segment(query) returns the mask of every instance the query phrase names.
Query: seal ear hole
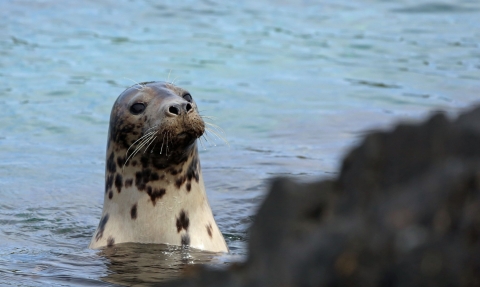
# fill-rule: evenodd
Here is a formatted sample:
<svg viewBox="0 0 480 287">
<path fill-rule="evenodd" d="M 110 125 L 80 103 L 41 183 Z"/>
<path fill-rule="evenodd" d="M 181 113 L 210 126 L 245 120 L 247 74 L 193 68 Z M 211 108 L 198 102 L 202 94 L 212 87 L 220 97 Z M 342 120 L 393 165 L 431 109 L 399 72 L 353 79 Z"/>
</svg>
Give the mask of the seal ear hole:
<svg viewBox="0 0 480 287">
<path fill-rule="evenodd" d="M 145 110 L 145 104 L 141 103 L 137 103 L 133 104 L 130 108 L 130 112 L 135 115 L 137 115 L 141 113 Z"/>
<path fill-rule="evenodd" d="M 187 93 L 188 94 L 186 94 L 182 97 L 187 101 L 191 103 L 192 101 L 192 96 L 191 95 Z"/>
</svg>

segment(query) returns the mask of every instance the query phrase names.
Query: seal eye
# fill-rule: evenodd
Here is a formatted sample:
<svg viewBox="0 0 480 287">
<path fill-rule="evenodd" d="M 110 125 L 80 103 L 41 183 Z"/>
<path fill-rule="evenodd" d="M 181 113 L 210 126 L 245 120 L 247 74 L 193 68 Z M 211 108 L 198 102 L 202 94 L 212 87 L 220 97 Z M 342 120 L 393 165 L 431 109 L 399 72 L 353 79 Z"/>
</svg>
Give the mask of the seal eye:
<svg viewBox="0 0 480 287">
<path fill-rule="evenodd" d="M 183 97 L 185 100 L 191 103 L 192 101 L 192 96 L 189 94 L 185 94 Z"/>
<path fill-rule="evenodd" d="M 141 103 L 137 103 L 133 104 L 130 108 L 130 112 L 135 115 L 142 113 L 145 109 L 145 104 Z"/>
</svg>

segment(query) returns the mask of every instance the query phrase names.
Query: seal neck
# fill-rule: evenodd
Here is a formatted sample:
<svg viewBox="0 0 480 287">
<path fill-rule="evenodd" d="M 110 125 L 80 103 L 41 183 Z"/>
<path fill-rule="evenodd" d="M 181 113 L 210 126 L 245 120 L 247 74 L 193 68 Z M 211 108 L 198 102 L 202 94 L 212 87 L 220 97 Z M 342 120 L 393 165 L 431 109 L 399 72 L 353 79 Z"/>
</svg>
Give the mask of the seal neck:
<svg viewBox="0 0 480 287">
<path fill-rule="evenodd" d="M 140 192 L 145 192 L 151 196 L 154 202 L 164 194 L 168 190 L 184 190 L 188 193 L 197 185 L 197 189 L 204 190 L 201 168 L 196 144 L 194 143 L 186 149 L 184 153 L 175 155 L 170 159 L 168 154 L 152 156 L 148 153 L 143 154 L 132 159 L 125 164 L 125 150 L 117 151 L 109 150 L 107 153 L 107 161 L 105 177 L 105 184 L 106 202 L 118 193 L 119 194 L 124 190 L 136 189 Z"/>
</svg>

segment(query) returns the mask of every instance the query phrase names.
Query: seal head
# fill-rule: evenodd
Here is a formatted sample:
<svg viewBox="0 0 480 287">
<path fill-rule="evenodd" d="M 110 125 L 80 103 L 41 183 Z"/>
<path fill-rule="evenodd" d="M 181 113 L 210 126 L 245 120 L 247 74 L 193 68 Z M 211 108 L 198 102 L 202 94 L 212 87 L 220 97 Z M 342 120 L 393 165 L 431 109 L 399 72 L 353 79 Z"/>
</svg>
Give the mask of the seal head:
<svg viewBox="0 0 480 287">
<path fill-rule="evenodd" d="M 90 243 L 90 248 L 97 248 L 123 242 L 160 243 L 187 246 L 203 250 L 219 252 L 229 252 L 226 243 L 213 217 L 211 209 L 208 203 L 201 171 L 196 141 L 205 132 L 205 124 L 198 112 L 197 105 L 188 91 L 169 83 L 159 82 L 147 82 L 132 86 L 123 92 L 116 101 L 111 112 L 106 160 L 105 193 L 103 210 L 99 225 Z"/>
</svg>

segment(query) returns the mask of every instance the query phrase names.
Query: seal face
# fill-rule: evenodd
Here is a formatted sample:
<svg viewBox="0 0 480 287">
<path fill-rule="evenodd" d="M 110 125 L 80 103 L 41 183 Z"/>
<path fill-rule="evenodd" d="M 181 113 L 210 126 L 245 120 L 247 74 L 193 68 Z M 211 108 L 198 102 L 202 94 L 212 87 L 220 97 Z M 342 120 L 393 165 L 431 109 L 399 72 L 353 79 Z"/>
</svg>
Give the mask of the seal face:
<svg viewBox="0 0 480 287">
<path fill-rule="evenodd" d="M 211 209 L 208 203 L 201 171 L 196 141 L 205 132 L 205 124 L 198 112 L 197 106 L 190 93 L 170 83 L 158 82 L 148 82 L 131 86 L 120 95 L 113 106 L 111 114 L 106 159 L 104 207 L 99 225 L 90 243 L 90 248 L 98 248 L 124 242 L 159 243 L 186 246 L 216 252 L 228 252 L 228 247 L 213 217 Z"/>
</svg>

